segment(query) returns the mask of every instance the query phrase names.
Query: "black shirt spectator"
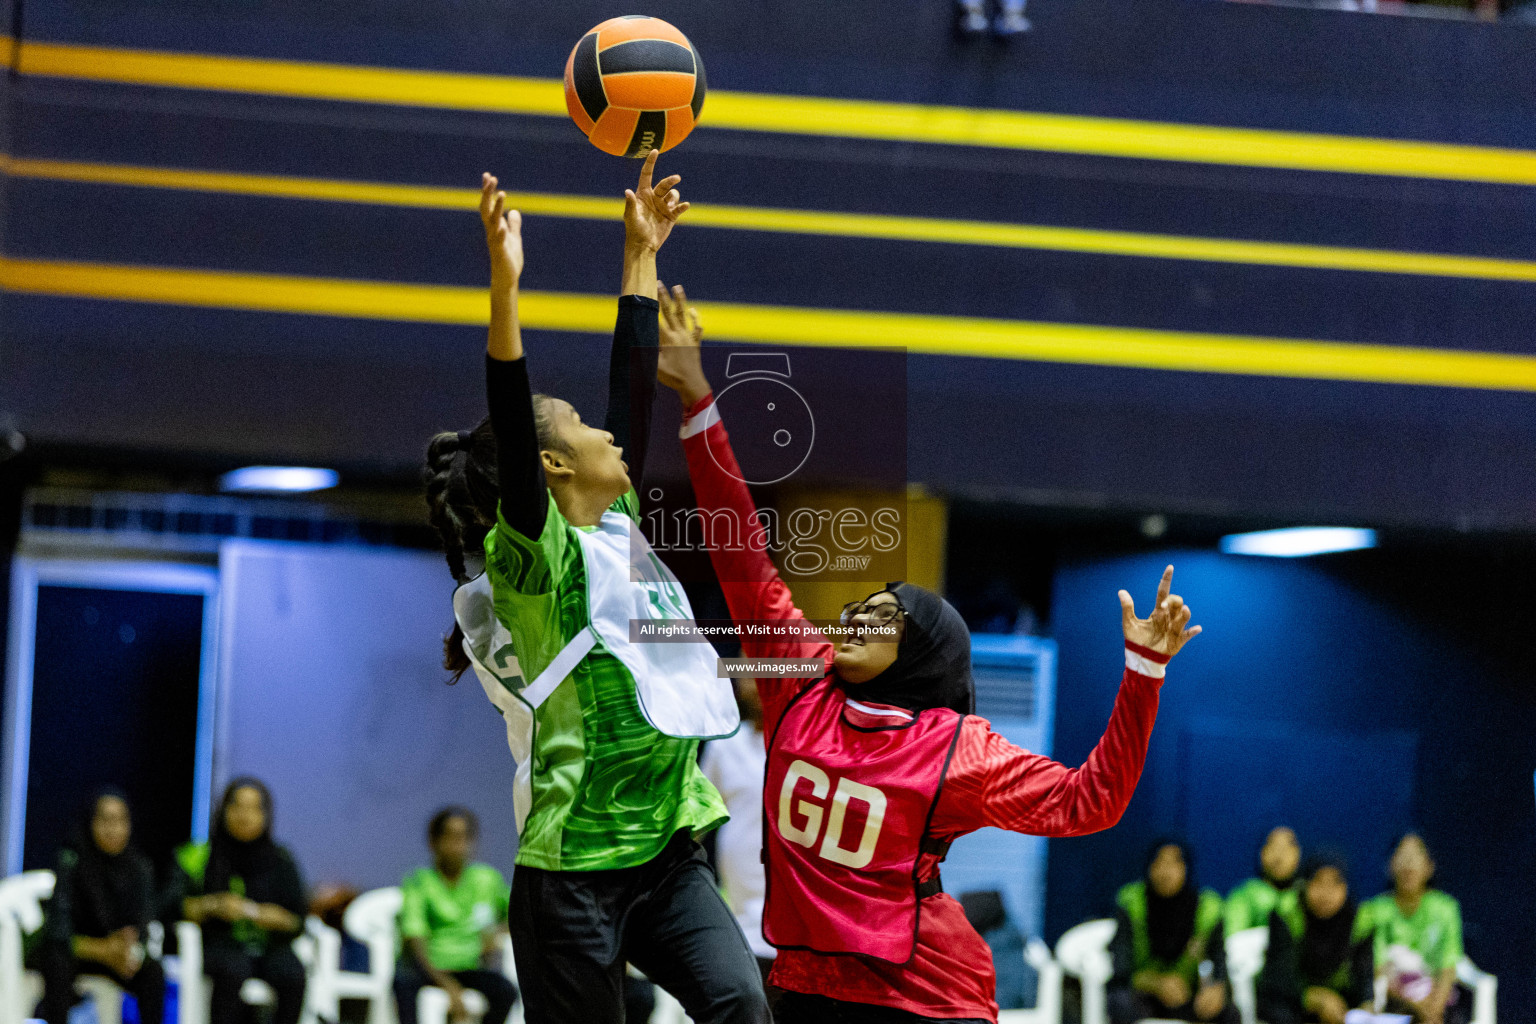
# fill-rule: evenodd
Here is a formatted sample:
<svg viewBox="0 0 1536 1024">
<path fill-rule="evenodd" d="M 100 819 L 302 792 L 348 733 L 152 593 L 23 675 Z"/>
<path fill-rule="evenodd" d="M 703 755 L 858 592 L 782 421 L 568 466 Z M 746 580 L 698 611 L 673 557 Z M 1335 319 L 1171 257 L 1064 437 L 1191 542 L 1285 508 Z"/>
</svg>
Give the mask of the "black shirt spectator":
<svg viewBox="0 0 1536 1024">
<path fill-rule="evenodd" d="M 132 823 L 127 799 L 121 791 L 111 788 L 100 791 L 90 802 L 80 828 L 67 841 L 59 856 L 54 894 L 48 904 L 43 942 L 37 954 L 46 992 L 38 1013 L 49 1024 L 65 1024 L 75 997 L 74 983 L 80 974 L 104 975 L 137 998 L 142 1024 L 162 1024 L 164 997 L 164 975 L 158 962 L 145 956 L 145 943 L 154 905 L 153 868 L 148 858 L 130 844 Z"/>
</svg>

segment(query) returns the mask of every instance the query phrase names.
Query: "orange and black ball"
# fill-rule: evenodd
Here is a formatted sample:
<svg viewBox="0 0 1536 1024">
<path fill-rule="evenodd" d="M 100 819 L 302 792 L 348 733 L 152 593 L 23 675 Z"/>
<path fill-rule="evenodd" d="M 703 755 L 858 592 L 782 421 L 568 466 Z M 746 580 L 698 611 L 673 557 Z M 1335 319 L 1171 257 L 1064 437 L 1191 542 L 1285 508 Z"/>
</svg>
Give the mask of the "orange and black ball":
<svg viewBox="0 0 1536 1024">
<path fill-rule="evenodd" d="M 634 15 L 606 20 L 581 37 L 567 61 L 564 79 L 567 112 L 595 146 L 610 154 L 639 158 L 652 149 L 667 151 L 682 141 L 699 120 L 706 92 L 705 72 L 697 51 L 682 32 L 660 18 Z"/>
</svg>

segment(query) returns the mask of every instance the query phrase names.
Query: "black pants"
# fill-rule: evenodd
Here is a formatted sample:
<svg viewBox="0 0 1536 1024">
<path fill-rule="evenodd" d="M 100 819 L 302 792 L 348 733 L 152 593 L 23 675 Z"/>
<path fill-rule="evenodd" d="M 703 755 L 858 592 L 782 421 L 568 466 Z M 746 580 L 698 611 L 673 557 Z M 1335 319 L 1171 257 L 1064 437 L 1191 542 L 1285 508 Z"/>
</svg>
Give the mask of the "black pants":
<svg viewBox="0 0 1536 1024">
<path fill-rule="evenodd" d="M 38 966 L 44 981 L 44 997 L 38 1008 L 38 1015 L 49 1024 L 66 1024 L 70 1009 L 76 1001 L 74 983 L 80 974 L 102 975 L 109 978 L 136 999 L 142 1024 L 162 1024 L 165 995 L 165 980 L 160 962 L 147 958 L 132 979 L 123 979 L 104 965 L 76 958 L 68 945 L 49 941 L 38 953 Z"/>
<path fill-rule="evenodd" d="M 930 1018 L 895 1008 L 836 1000 L 825 996 L 785 991 L 779 999 L 775 1011 L 775 1020 L 781 1024 L 925 1024 L 942 1021 L 946 1024 L 987 1024 L 982 1018 Z"/>
<path fill-rule="evenodd" d="M 732 914 L 725 905 L 701 847 L 680 831 L 660 854 L 642 866 L 615 870 L 555 872 L 520 866 L 513 873 L 509 922 L 528 1024 L 606 1024 L 623 1020 L 625 962 L 630 962 L 679 1001 L 696 1024 L 766 1024 L 769 1018 L 757 964 Z"/>
<path fill-rule="evenodd" d="M 1197 1021 L 1193 998 L 1181 1008 L 1166 1008 L 1161 1001 L 1148 994 L 1129 988 L 1110 988 L 1106 995 L 1106 1008 L 1111 1024 L 1132 1024 L 1145 1018 L 1159 1018 Z M 1213 1018 L 1208 1019 L 1216 1024 L 1240 1024 L 1241 1016 L 1234 1004 L 1229 990 L 1223 1009 Z"/>
<path fill-rule="evenodd" d="M 258 955 L 254 955 L 241 945 L 227 942 L 205 942 L 203 953 L 205 972 L 212 981 L 210 1024 L 245 1024 L 248 1008 L 240 998 L 240 990 L 245 981 L 253 977 L 263 980 L 274 990 L 276 1000 L 271 1024 L 297 1024 L 303 1005 L 306 977 L 303 968 L 289 944 L 274 940 L 274 944 Z"/>
<path fill-rule="evenodd" d="M 487 1000 L 487 1009 L 482 1024 L 503 1024 L 517 998 L 517 990 L 511 981 L 498 971 L 476 969 L 472 970 L 448 972 L 464 987 L 480 992 Z M 417 1024 L 417 997 L 422 988 L 433 983 L 413 957 L 408 954 L 398 962 L 393 987 L 398 1009 L 399 1024 Z"/>
</svg>

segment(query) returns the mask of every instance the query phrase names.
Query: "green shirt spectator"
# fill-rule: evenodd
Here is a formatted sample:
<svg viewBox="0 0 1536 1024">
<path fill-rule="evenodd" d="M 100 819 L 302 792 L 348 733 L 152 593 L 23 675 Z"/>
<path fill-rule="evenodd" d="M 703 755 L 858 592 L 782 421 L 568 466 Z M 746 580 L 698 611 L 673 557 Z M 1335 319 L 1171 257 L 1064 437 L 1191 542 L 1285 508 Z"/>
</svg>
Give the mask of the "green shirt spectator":
<svg viewBox="0 0 1536 1024">
<path fill-rule="evenodd" d="M 1375 958 L 1378 966 L 1387 964 L 1387 950 L 1394 945 L 1407 947 L 1422 956 L 1429 970 L 1435 972 L 1454 970 L 1464 956 L 1461 915 L 1458 901 L 1442 891 L 1431 889 L 1423 893 L 1412 913 L 1406 913 L 1394 893 L 1382 893 L 1365 904 L 1373 921 Z"/>
<path fill-rule="evenodd" d="M 424 987 L 434 986 L 448 993 L 450 1021 L 462 1021 L 467 1013 L 462 995 L 466 989 L 481 992 L 488 1004 L 481 1024 L 504 1024 L 518 996 L 515 986 L 500 971 L 499 955 L 507 930 L 510 891 L 506 880 L 496 868 L 473 861 L 479 830 L 478 818 L 466 808 L 451 805 L 434 815 L 427 829 L 433 864 L 408 874 L 402 882 L 402 904 L 398 922 L 403 948 L 393 985 L 400 1024 L 417 1024 L 419 995 Z"/>
<path fill-rule="evenodd" d="M 1396 846 L 1389 865 L 1395 889 L 1367 902 L 1374 931 L 1374 955 L 1376 970 L 1386 976 L 1388 1012 L 1412 1014 L 1416 1019 L 1452 1024 L 1468 1019 L 1472 993 L 1456 984 L 1456 969 L 1463 956 L 1461 915 L 1458 903 L 1446 893 L 1430 887 L 1436 868 L 1422 837 L 1410 832 Z"/>
<path fill-rule="evenodd" d="M 418 868 L 402 881 L 402 907 L 399 920 L 401 938 L 417 938 L 425 940 L 429 962 L 437 970 L 451 972 L 472 970 L 480 966 L 487 933 L 507 920 L 509 886 L 501 872 L 484 863 L 470 863 L 464 867 L 456 880 L 450 881 L 435 867 Z"/>
<path fill-rule="evenodd" d="M 1300 856 L 1300 850 L 1293 830 L 1284 826 L 1273 829 L 1267 836 L 1258 856 L 1259 875 L 1244 882 L 1229 894 L 1224 904 L 1225 932 L 1229 935 L 1254 927 L 1267 927 L 1270 913 L 1276 908 L 1282 893 L 1289 891 L 1294 883 Z"/>
</svg>

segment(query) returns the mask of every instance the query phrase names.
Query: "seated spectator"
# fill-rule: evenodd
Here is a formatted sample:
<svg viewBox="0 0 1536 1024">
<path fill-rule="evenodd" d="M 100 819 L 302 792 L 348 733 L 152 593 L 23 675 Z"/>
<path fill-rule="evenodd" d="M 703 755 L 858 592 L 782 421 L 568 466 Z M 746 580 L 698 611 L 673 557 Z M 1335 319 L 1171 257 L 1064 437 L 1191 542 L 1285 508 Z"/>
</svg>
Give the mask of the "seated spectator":
<svg viewBox="0 0 1536 1024">
<path fill-rule="evenodd" d="M 509 886 L 499 870 L 473 860 L 479 827 L 476 815 L 462 807 L 447 807 L 433 816 L 427 830 L 433 864 L 410 873 L 402 883 L 402 906 L 398 925 L 404 943 L 394 982 L 400 1024 L 417 1024 L 417 996 L 425 985 L 437 986 L 449 993 L 451 1022 L 465 1018 L 464 989 L 475 989 L 485 997 L 488 1007 L 482 1024 L 503 1024 L 518 996 L 514 985 L 500 971 L 500 953 L 507 930 Z"/>
<path fill-rule="evenodd" d="M 296 1024 L 302 1008 L 306 975 L 290 944 L 302 929 L 307 900 L 299 869 L 291 854 L 272 839 L 272 801 L 263 783 L 245 776 L 229 783 L 214 817 L 211 842 L 184 846 L 177 850 L 170 897 L 179 903 L 183 917 L 202 926 L 204 970 L 212 982 L 210 1024 L 241 1024 L 246 1012 L 239 993 L 244 982 L 254 977 L 269 983 L 277 996 L 271 1024 Z"/>
<path fill-rule="evenodd" d="M 1026 941 L 1023 934 L 1008 916 L 1002 893 L 996 890 L 962 892 L 958 897 L 967 920 L 983 939 L 991 951 L 996 981 L 995 1000 L 1000 1010 L 1035 1006 L 1038 994 L 1037 978 L 1025 958 Z"/>
<path fill-rule="evenodd" d="M 1411 1014 L 1417 1024 L 1465 1024 L 1471 1018 L 1472 992 L 1456 983 L 1456 968 L 1463 956 L 1461 916 L 1458 901 L 1431 886 L 1436 867 L 1422 838 L 1413 832 L 1400 839 L 1389 862 L 1395 890 L 1375 897 L 1366 904 L 1374 931 L 1374 959 L 1377 972 L 1386 974 L 1388 982 L 1387 1011 Z"/>
<path fill-rule="evenodd" d="M 1113 969 L 1107 992 L 1108 1013 L 1113 1024 L 1130 1024 L 1148 1017 L 1237 1024 L 1239 1017 L 1228 996 L 1222 918 L 1222 900 L 1214 891 L 1197 889 L 1187 847 L 1180 842 L 1166 841 L 1153 845 L 1143 880 L 1123 886 L 1117 898 L 1117 930 L 1110 948 Z"/>
<path fill-rule="evenodd" d="M 1370 915 L 1350 899 L 1343 858 L 1325 853 L 1308 861 L 1299 887 L 1283 892 L 1269 920 L 1269 941 L 1263 970 L 1257 984 L 1258 1016 L 1269 1024 L 1300 1024 L 1304 1022 L 1343 1024 L 1347 1012 L 1353 1008 L 1369 1009 L 1373 999 L 1373 951 Z"/>
<path fill-rule="evenodd" d="M 152 867 L 148 858 L 130 844 L 132 829 L 131 813 L 124 793 L 111 788 L 100 791 L 90 803 L 82 825 L 67 841 L 59 856 L 54 893 L 49 903 L 37 962 L 44 979 L 44 997 L 38 1015 L 49 1024 L 66 1024 L 75 996 L 74 984 L 79 974 L 105 975 L 136 998 L 141 1024 L 161 1024 L 165 995 L 164 974 L 158 961 L 145 958 L 146 931 L 153 914 L 155 892 Z"/>
<path fill-rule="evenodd" d="M 1244 882 L 1229 894 L 1224 904 L 1224 925 L 1227 936 L 1254 927 L 1267 927 L 1271 913 L 1284 893 L 1293 887 L 1300 858 L 1300 849 L 1294 831 L 1288 827 L 1280 826 L 1270 831 L 1260 850 L 1258 859 L 1259 875 Z"/>
</svg>

